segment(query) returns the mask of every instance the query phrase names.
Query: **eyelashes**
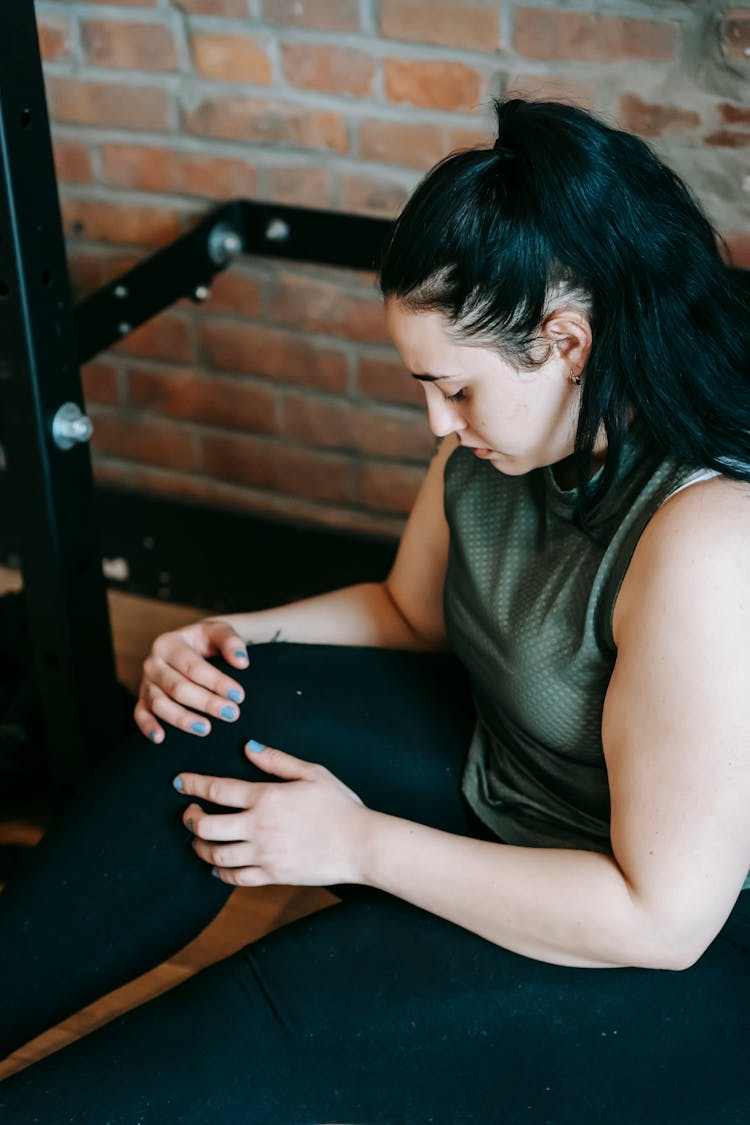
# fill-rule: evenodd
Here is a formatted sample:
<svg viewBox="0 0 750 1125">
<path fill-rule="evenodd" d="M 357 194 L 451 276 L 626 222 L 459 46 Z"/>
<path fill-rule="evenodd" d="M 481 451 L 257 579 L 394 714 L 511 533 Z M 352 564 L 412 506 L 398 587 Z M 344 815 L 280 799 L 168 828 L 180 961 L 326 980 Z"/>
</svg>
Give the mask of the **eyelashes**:
<svg viewBox="0 0 750 1125">
<path fill-rule="evenodd" d="M 455 394 L 445 396 L 447 401 L 459 401 L 465 399 L 465 390 L 461 389 L 454 393 Z"/>
</svg>

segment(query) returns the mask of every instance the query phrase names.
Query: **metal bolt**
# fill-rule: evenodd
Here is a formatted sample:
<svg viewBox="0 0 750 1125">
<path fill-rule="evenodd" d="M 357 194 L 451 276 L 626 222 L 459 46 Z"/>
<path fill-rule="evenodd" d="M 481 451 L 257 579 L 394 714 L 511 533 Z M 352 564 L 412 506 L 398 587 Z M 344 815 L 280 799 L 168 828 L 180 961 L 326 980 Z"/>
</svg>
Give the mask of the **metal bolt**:
<svg viewBox="0 0 750 1125">
<path fill-rule="evenodd" d="M 124 298 L 128 296 L 128 290 L 126 286 L 118 283 L 114 290 L 114 296 L 117 298 Z"/>
<path fill-rule="evenodd" d="M 127 322 L 121 322 L 118 326 L 118 331 L 120 335 L 127 335 L 131 330 L 131 325 Z"/>
<path fill-rule="evenodd" d="M 270 221 L 265 232 L 265 236 L 267 240 L 280 242 L 288 240 L 291 233 L 290 228 L 287 222 L 279 218 L 275 218 Z"/>
<path fill-rule="evenodd" d="M 89 418 L 83 414 L 77 404 L 69 402 L 62 405 L 58 410 L 52 422 L 52 435 L 57 447 L 64 451 L 71 449 L 74 445 L 87 442 L 93 433 L 93 426 Z"/>
<path fill-rule="evenodd" d="M 226 223 L 220 223 L 211 230 L 208 240 L 208 251 L 210 259 L 217 265 L 226 265 L 230 259 L 240 253 L 243 249 L 243 243 L 239 233 Z"/>
</svg>

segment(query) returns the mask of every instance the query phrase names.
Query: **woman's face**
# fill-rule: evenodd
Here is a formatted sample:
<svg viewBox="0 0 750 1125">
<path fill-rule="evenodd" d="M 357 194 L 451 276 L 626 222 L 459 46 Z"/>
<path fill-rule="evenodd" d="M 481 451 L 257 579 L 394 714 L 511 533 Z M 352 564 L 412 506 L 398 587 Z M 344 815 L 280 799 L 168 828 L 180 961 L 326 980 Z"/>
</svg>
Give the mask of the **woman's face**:
<svg viewBox="0 0 750 1125">
<path fill-rule="evenodd" d="M 430 428 L 438 438 L 455 433 L 461 442 L 504 474 L 519 475 L 563 460 L 573 454 L 581 389 L 571 378 L 583 370 L 591 342 L 590 328 L 584 315 L 571 309 L 552 314 L 543 325 L 542 337 L 550 347 L 548 359 L 534 371 L 518 370 L 489 348 L 458 343 L 448 335 L 446 320 L 440 312 L 412 312 L 392 297 L 385 302 L 388 328 L 407 370 L 421 382 L 426 398 Z"/>
</svg>

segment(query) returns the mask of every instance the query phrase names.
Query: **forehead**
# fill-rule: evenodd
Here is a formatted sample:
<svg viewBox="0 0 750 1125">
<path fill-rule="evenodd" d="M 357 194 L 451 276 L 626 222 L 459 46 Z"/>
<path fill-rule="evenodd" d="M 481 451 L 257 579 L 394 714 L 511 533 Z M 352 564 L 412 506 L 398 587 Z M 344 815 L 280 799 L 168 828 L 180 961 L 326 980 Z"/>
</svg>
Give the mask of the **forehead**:
<svg viewBox="0 0 750 1125">
<path fill-rule="evenodd" d="M 406 366 L 415 373 L 437 373 L 448 374 L 451 365 L 458 366 L 467 347 L 459 344 L 449 336 L 447 321 L 441 313 L 434 311 L 424 311 L 416 312 L 407 308 L 392 297 L 385 302 L 386 323 L 396 346 Z"/>
</svg>

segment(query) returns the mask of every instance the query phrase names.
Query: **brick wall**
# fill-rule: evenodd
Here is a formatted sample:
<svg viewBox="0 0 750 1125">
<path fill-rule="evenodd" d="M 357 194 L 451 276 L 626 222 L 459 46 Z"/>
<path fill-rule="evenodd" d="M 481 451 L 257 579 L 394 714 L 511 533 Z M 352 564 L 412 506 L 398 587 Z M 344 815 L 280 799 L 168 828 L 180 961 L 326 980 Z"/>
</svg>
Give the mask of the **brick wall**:
<svg viewBox="0 0 750 1125">
<path fill-rule="evenodd" d="M 77 294 L 87 293 L 194 223 L 217 200 L 240 196 L 394 217 L 421 172 L 450 150 L 490 139 L 489 97 L 511 91 L 572 99 L 648 138 L 689 181 L 732 246 L 739 264 L 750 264 L 750 5 L 729 7 L 713 0 L 566 0 L 545 4 L 484 0 L 39 0 L 37 6 L 72 277 Z M 401 369 L 386 335 L 372 276 L 244 259 L 216 281 L 211 300 L 199 309 L 186 301 L 145 326 L 85 369 L 85 387 L 96 430 L 94 447 L 97 476 L 103 481 L 207 502 L 386 533 L 397 533 L 414 495 L 431 444 L 417 389 Z"/>
</svg>

